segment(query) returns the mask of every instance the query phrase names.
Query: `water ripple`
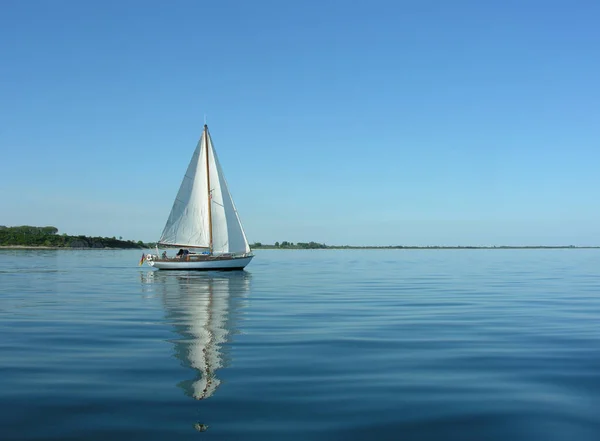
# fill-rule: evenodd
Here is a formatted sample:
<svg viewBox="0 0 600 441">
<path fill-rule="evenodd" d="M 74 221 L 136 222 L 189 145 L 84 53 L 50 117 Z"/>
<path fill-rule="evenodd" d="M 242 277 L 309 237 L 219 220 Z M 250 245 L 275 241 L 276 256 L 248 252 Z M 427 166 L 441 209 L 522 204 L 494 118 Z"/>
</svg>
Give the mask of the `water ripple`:
<svg viewBox="0 0 600 441">
<path fill-rule="evenodd" d="M 3 440 L 99 439 L 266 439 L 555 440 L 597 440 L 600 428 L 596 410 L 600 393 L 600 253 L 596 250 L 401 250 L 365 251 L 261 251 L 245 273 L 154 272 L 137 266 L 138 251 L 0 251 L 0 257 L 0 424 Z"/>
</svg>

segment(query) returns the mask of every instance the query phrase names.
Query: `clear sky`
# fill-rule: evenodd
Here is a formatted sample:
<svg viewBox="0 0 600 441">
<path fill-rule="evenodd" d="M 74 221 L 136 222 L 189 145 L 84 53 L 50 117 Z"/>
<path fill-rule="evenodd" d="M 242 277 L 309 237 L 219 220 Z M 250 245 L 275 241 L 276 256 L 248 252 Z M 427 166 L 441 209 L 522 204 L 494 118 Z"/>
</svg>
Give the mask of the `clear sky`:
<svg viewBox="0 0 600 441">
<path fill-rule="evenodd" d="M 109 236 L 148 241 L 159 238 L 206 116 L 227 179 L 250 242 L 303 241 L 363 245 L 508 245 L 531 244 L 600 245 L 600 1 L 371 0 L 135 1 L 36 1 L 4 0 L 0 2 L 0 225 L 53 225 L 64 233 Z"/>
</svg>

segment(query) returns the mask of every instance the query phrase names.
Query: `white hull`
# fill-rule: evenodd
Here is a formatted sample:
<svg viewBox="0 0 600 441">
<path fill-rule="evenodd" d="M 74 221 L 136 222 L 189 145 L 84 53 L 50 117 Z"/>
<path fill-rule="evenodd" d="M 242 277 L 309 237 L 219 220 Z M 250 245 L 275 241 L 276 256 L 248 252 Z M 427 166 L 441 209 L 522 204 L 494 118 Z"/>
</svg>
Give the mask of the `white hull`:
<svg viewBox="0 0 600 441">
<path fill-rule="evenodd" d="M 246 257 L 243 257 L 227 259 L 221 259 L 197 261 L 179 261 L 175 260 L 171 261 L 153 260 L 147 261 L 148 265 L 157 269 L 168 270 L 241 270 L 248 265 L 254 256 L 250 256 Z"/>
</svg>

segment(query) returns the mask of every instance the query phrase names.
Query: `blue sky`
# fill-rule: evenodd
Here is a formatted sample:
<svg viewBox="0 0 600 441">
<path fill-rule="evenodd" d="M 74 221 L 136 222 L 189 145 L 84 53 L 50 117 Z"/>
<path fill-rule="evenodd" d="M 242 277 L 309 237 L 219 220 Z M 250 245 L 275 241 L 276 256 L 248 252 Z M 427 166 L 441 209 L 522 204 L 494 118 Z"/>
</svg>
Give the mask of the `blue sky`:
<svg viewBox="0 0 600 441">
<path fill-rule="evenodd" d="M 600 245 L 600 3 L 593 1 L 290 1 L 15 1 L 0 2 L 0 225 L 53 225 L 65 233 L 110 236 L 149 241 L 158 239 L 202 127 L 205 113 L 229 185 L 250 241 L 315 241 L 336 244 L 474 245 L 529 244 Z"/>
</svg>

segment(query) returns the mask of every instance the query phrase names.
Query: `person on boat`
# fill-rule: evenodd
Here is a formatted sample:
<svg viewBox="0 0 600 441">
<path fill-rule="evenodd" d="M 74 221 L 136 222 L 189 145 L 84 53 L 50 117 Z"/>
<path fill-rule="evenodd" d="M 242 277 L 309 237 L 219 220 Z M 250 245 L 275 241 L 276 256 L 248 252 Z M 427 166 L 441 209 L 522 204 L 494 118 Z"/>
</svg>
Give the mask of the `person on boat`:
<svg viewBox="0 0 600 441">
<path fill-rule="evenodd" d="M 185 249 L 179 249 L 177 255 L 181 260 L 185 260 L 188 256 L 189 254 L 189 250 Z"/>
</svg>

